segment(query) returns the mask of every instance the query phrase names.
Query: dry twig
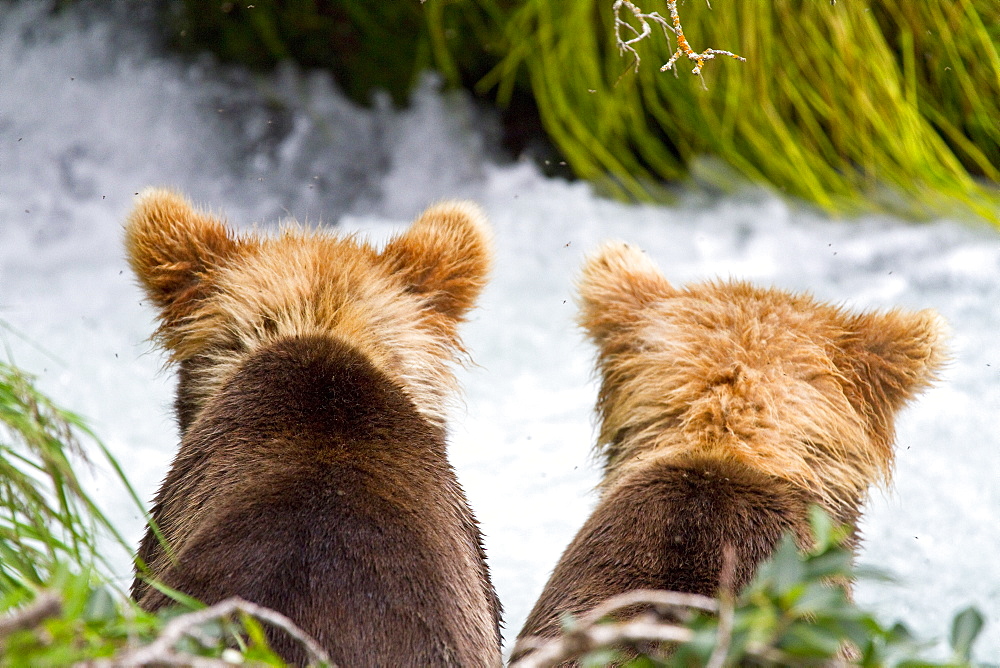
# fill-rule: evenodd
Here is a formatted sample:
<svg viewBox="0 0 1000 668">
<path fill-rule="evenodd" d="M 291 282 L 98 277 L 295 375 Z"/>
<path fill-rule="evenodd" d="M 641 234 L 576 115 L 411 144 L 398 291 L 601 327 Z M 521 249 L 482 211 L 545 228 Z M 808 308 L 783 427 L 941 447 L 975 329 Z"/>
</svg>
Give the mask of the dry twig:
<svg viewBox="0 0 1000 668">
<path fill-rule="evenodd" d="M 658 24 L 666 36 L 669 31 L 674 33 L 674 29 L 658 12 L 645 13 L 629 0 L 616 0 L 613 5 L 614 21 L 614 34 L 619 51 L 623 56 L 626 51 L 632 54 L 635 60 L 634 69 L 638 72 L 641 59 L 636 50 L 632 45 L 651 35 L 652 31 L 650 21 Z M 623 6 L 631 11 L 634 17 L 638 21 L 641 31 L 627 21 L 622 19 L 620 15 Z M 622 27 L 635 34 L 631 39 L 623 40 L 621 34 Z"/>
<path fill-rule="evenodd" d="M 730 543 L 726 543 L 723 547 L 723 564 L 720 576 L 719 620 L 715 646 L 705 668 L 722 668 L 725 664 L 731 646 L 733 626 L 735 614 L 735 603 L 734 586 L 736 566 L 736 554 L 734 546 Z"/>
<path fill-rule="evenodd" d="M 574 659 L 594 649 L 605 647 L 611 647 L 624 643 L 647 642 L 660 642 L 681 643 L 690 641 L 694 635 L 690 629 L 675 625 L 665 624 L 644 616 L 638 619 L 623 623 L 592 626 L 571 631 L 559 638 L 547 641 L 534 638 L 524 638 L 519 645 L 525 649 L 538 648 L 511 665 L 511 668 L 548 668 L 559 665 L 566 661 Z"/>
<path fill-rule="evenodd" d="M 661 71 L 672 69 L 677 61 L 682 57 L 686 57 L 697 64 L 692 70 L 693 74 L 700 75 L 705 61 L 714 59 L 716 55 L 727 56 L 745 62 L 745 58 L 728 51 L 713 49 L 707 49 L 698 54 L 690 46 L 684 34 L 676 4 L 676 0 L 668 0 L 667 4 L 670 11 L 674 32 L 677 38 L 678 46 L 671 58 L 661 67 Z"/>
<path fill-rule="evenodd" d="M 512 664 L 509 668 L 551 668 L 580 657 L 593 650 L 650 643 L 682 644 L 693 639 L 694 631 L 680 624 L 663 621 L 664 616 L 670 612 L 685 614 L 695 611 L 719 615 L 719 621 L 712 653 L 705 668 L 725 666 L 731 646 L 736 600 L 731 590 L 735 560 L 731 548 L 727 548 L 723 563 L 721 601 L 700 595 L 654 590 L 638 590 L 612 597 L 584 615 L 558 638 L 528 637 L 520 640 L 514 651 L 529 650 L 528 654 Z M 768 644 L 753 643 L 743 648 L 743 656 L 778 665 L 796 665 L 796 658 Z M 653 610 L 629 620 L 601 624 L 610 615 L 637 606 L 648 606 Z M 829 668 L 847 668 L 851 663 L 839 658 L 822 664 Z"/>
<path fill-rule="evenodd" d="M 115 658 L 90 664 L 95 668 L 120 668 L 151 665 L 178 666 L 192 666 L 202 668 L 232 665 L 225 660 L 202 658 L 180 653 L 175 650 L 176 644 L 185 636 L 195 637 L 199 631 L 199 627 L 212 620 L 225 618 L 237 612 L 250 615 L 283 630 L 303 645 L 309 655 L 311 663 L 332 665 L 329 656 L 314 640 L 287 617 L 270 609 L 233 597 L 202 610 L 184 614 L 167 623 L 158 637 L 149 644 L 121 654 Z"/>
<path fill-rule="evenodd" d="M 688 642 L 693 638 L 693 632 L 685 627 L 661 621 L 661 616 L 669 611 L 685 611 L 696 610 L 715 614 L 720 610 L 716 599 L 693 594 L 651 590 L 636 590 L 613 597 L 600 604 L 579 619 L 575 626 L 565 631 L 561 637 L 552 639 L 536 637 L 523 638 L 518 644 L 520 649 L 529 649 L 531 653 L 512 664 L 511 668 L 546 668 L 580 656 L 593 649 L 637 642 L 676 643 Z M 609 624 L 599 623 L 610 615 L 637 606 L 651 606 L 658 614 L 642 615 L 632 620 Z"/>
<path fill-rule="evenodd" d="M 656 590 L 647 590 L 641 589 L 631 591 L 611 597 L 594 608 L 581 618 L 581 622 L 587 624 L 594 624 L 617 612 L 633 606 L 642 605 L 650 606 L 660 611 L 680 611 L 696 610 L 713 614 L 718 612 L 718 602 L 713 598 L 696 594 Z"/>
<path fill-rule="evenodd" d="M 29 604 L 23 608 L 6 614 L 0 618 L 0 642 L 11 634 L 17 631 L 35 628 L 44 620 L 62 614 L 62 600 L 58 593 L 47 591 L 41 593 Z"/>
<path fill-rule="evenodd" d="M 677 48 L 671 57 L 660 69 L 664 71 L 672 69 L 676 72 L 675 65 L 682 58 L 686 58 L 697 63 L 691 72 L 700 76 L 705 62 L 719 56 L 726 56 L 745 62 L 745 58 L 728 51 L 713 49 L 707 49 L 699 53 L 692 49 L 683 31 L 677 7 L 677 0 L 666 0 L 671 19 L 671 24 L 657 12 L 645 13 L 630 0 L 616 0 L 613 5 L 615 40 L 621 54 L 629 51 L 635 59 L 635 71 L 639 70 L 640 58 L 633 45 L 652 34 L 651 22 L 659 25 L 667 36 L 668 30 L 676 36 Z M 623 6 L 628 9 L 639 24 L 639 29 L 620 17 Z M 621 32 L 623 27 L 635 35 L 629 39 L 622 39 Z"/>
</svg>

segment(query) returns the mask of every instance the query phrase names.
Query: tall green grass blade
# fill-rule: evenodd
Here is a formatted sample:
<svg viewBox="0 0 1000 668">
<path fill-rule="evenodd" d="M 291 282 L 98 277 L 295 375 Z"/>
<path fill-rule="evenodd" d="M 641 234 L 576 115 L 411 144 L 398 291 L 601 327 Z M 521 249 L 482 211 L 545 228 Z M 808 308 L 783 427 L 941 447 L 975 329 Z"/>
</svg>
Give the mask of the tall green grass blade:
<svg viewBox="0 0 1000 668">
<path fill-rule="evenodd" d="M 1000 2 L 981 0 L 942 3 L 931 0 L 880 0 L 869 3 L 831 3 L 800 0 L 724 0 L 681 4 L 686 35 L 696 51 L 707 46 L 731 50 L 748 58 L 744 64 L 721 59 L 706 64 L 703 83 L 684 70 L 676 77 L 658 71 L 674 50 L 673 42 L 657 34 L 635 45 L 642 63 L 635 75 L 614 46 L 612 3 L 596 0 L 527 0 L 508 22 L 507 40 L 515 47 L 484 82 L 496 84 L 503 95 L 514 88 L 520 71 L 526 71 L 547 131 L 578 175 L 588 178 L 610 175 L 619 185 L 617 193 L 643 197 L 653 179 L 675 179 L 703 154 L 717 155 L 747 177 L 839 213 L 874 207 L 912 216 L 952 214 L 961 209 L 1000 223 L 1000 31 Z M 664 11 L 664 2 L 638 2 L 644 11 Z"/>
<path fill-rule="evenodd" d="M 110 577 L 111 566 L 98 547 L 99 536 L 105 535 L 128 553 L 131 547 L 84 488 L 74 469 L 74 460 L 88 465 L 81 438 L 92 441 L 107 460 L 140 508 L 141 504 L 113 457 L 78 416 L 57 406 L 35 389 L 32 378 L 11 364 L 0 362 L 0 557 L 0 596 L 15 588 L 42 586 L 63 562 L 97 567 L 106 579 Z"/>
</svg>

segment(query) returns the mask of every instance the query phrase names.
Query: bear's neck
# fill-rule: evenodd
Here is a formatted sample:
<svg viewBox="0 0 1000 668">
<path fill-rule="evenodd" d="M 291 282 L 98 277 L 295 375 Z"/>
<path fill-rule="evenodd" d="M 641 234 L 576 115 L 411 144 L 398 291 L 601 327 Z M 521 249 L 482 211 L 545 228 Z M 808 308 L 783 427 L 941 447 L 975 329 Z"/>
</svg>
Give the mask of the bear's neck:
<svg viewBox="0 0 1000 668">
<path fill-rule="evenodd" d="M 336 339 L 318 336 L 287 337 L 253 353 L 206 403 L 184 433 L 184 441 L 214 442 L 216 446 L 265 447 L 268 442 L 280 442 L 285 450 L 291 442 L 300 442 L 306 447 L 366 446 L 422 449 L 421 456 L 429 454 L 424 448 L 438 449 L 444 442 L 443 428 L 433 423 L 420 413 L 403 390 L 354 347 Z"/>
</svg>

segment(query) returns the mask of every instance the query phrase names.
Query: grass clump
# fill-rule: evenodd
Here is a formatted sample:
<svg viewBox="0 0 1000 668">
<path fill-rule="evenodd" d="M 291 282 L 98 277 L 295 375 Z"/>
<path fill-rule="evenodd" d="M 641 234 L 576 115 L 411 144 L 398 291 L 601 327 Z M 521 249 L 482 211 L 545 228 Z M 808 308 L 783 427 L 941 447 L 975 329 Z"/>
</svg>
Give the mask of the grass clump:
<svg viewBox="0 0 1000 668">
<path fill-rule="evenodd" d="M 849 213 L 872 208 L 912 217 L 970 212 L 1000 224 L 1000 4 L 994 0 L 874 0 L 867 2 L 796 0 L 692 0 L 678 5 L 664 0 L 382 0 L 177 0 L 161 4 L 171 43 L 184 51 L 210 50 L 224 60 L 264 69 L 284 59 L 330 70 L 351 99 L 367 104 L 374 89 L 386 89 L 398 104 L 404 103 L 421 70 L 437 68 L 451 85 L 465 85 L 503 107 L 508 146 L 516 149 L 536 142 L 519 134 L 538 131 L 536 120 L 573 172 L 614 196 L 647 199 L 663 195 L 663 183 L 696 176 L 727 188 L 734 184 L 732 173 L 832 211 Z M 653 34 L 620 52 L 615 34 L 631 33 L 616 17 L 638 29 L 641 15 L 682 16 L 686 41 L 654 24 Z M 686 56 L 677 61 L 673 77 L 659 68 L 687 47 L 700 54 L 709 46 L 746 57 L 745 64 L 718 58 L 693 77 Z"/>
<path fill-rule="evenodd" d="M 0 596 L 11 596 L 40 586 L 57 576 L 67 563 L 109 572 L 109 567 L 98 549 L 98 535 L 105 534 L 124 550 L 131 551 L 126 542 L 84 489 L 77 475 L 71 457 L 87 465 L 80 437 L 88 439 L 113 463 L 110 454 L 94 436 L 79 416 L 58 407 L 36 389 L 31 378 L 16 367 L 0 360 Z"/>
<path fill-rule="evenodd" d="M 1000 4 L 997 0 L 823 0 L 686 0 L 680 4 L 661 0 L 213 0 L 158 0 L 159 16 L 169 44 L 184 52 L 211 51 L 224 61 L 264 70 L 287 58 L 304 67 L 328 69 L 351 99 L 367 105 L 375 90 L 387 90 L 396 104 L 404 104 L 423 69 L 438 69 L 450 85 L 464 85 L 502 108 L 506 145 L 516 152 L 529 146 L 615 197 L 649 199 L 664 196 L 663 184 L 694 177 L 726 190 L 747 179 L 837 213 L 882 210 L 912 218 L 970 213 L 1000 224 Z M 653 34 L 620 52 L 616 36 L 635 34 L 616 20 L 616 15 L 638 30 L 640 14 L 666 16 L 681 13 L 687 42 L 653 25 Z M 691 77 L 688 57 L 677 59 L 673 77 L 659 69 L 687 47 L 708 55 L 738 54 L 747 60 L 738 64 L 723 56 Z"/>
<path fill-rule="evenodd" d="M 995 188 L 1000 181 L 1000 4 L 992 0 L 875 0 L 867 3 L 790 0 L 743 0 L 708 4 L 700 0 L 681 5 L 685 32 L 696 52 L 706 45 L 728 49 L 747 58 L 747 63 L 716 61 L 697 77 L 664 75 L 659 68 L 675 52 L 676 44 L 664 35 L 634 44 L 644 66 L 634 72 L 632 59 L 622 57 L 615 45 L 613 3 L 605 0 L 526 0 L 507 23 L 508 52 L 503 62 L 480 86 L 497 86 L 501 102 L 516 86 L 521 73 L 526 72 L 547 132 L 579 175 L 598 182 L 611 194 L 648 199 L 658 181 L 684 178 L 702 156 L 715 156 L 746 177 L 833 211 L 846 212 L 873 207 L 913 216 L 954 212 L 957 202 L 965 209 L 1000 223 L 1000 199 Z M 649 12 L 659 8 L 650 0 L 640 4 Z"/>
</svg>

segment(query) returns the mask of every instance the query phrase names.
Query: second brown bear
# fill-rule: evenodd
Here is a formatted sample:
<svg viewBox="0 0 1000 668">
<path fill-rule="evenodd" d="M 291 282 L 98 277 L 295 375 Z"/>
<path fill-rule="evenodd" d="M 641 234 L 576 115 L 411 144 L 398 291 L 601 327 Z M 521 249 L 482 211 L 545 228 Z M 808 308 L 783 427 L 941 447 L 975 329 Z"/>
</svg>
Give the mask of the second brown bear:
<svg viewBox="0 0 1000 668">
<path fill-rule="evenodd" d="M 608 243 L 586 261 L 580 282 L 580 323 L 597 348 L 599 432 L 597 449 L 605 464 L 599 503 L 562 556 L 518 638 L 558 636 L 562 614 L 581 615 L 612 596 L 640 588 L 717 595 L 726 550 L 735 556 L 731 583 L 737 591 L 746 585 L 785 532 L 793 532 L 804 547 L 809 541 L 808 506 L 817 503 L 837 521 L 854 527 L 871 484 L 888 481 L 892 471 L 895 412 L 931 383 L 944 358 L 942 321 L 934 312 L 851 313 L 804 296 L 737 282 L 712 282 L 675 289 L 640 250 L 622 243 Z M 526 653 L 524 645 L 515 649 L 515 659 Z"/>
</svg>

